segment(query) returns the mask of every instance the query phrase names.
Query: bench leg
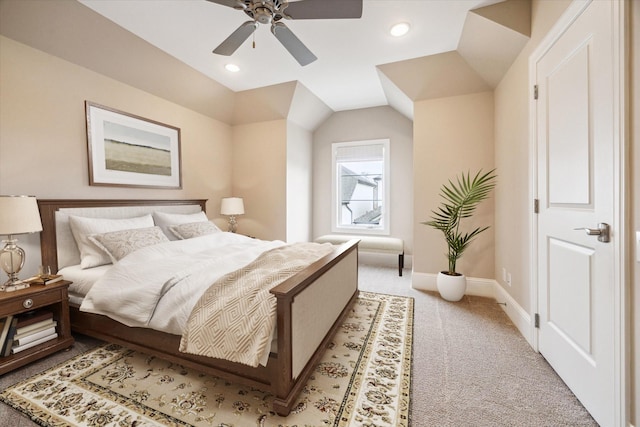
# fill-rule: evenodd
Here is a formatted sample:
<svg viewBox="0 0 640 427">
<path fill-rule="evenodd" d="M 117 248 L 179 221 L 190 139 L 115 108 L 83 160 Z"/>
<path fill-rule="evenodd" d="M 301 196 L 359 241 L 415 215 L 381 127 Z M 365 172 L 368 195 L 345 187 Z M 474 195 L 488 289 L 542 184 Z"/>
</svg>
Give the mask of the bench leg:
<svg viewBox="0 0 640 427">
<path fill-rule="evenodd" d="M 399 256 L 398 263 L 399 261 L 399 276 L 402 276 L 404 265 L 404 253 L 400 253 Z"/>
</svg>

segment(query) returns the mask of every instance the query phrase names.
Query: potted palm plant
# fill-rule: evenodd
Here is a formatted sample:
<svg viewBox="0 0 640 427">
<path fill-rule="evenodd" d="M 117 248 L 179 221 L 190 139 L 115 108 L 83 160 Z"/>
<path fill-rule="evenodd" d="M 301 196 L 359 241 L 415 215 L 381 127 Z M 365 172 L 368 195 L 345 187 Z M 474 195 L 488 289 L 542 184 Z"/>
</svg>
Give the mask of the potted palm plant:
<svg viewBox="0 0 640 427">
<path fill-rule="evenodd" d="M 447 245 L 448 271 L 442 271 L 438 274 L 437 283 L 438 290 L 443 298 L 450 301 L 458 301 L 463 297 L 466 290 L 466 276 L 456 271 L 456 262 L 463 254 L 475 237 L 490 227 L 478 227 L 469 232 L 461 230 L 462 219 L 471 217 L 480 203 L 488 198 L 496 183 L 495 169 L 485 173 L 480 170 L 472 178 L 469 172 L 463 173 L 457 177 L 455 183 L 451 180 L 441 187 L 440 195 L 443 201 L 437 210 L 432 211 L 431 221 L 421 223 L 441 231 L 444 235 Z"/>
</svg>

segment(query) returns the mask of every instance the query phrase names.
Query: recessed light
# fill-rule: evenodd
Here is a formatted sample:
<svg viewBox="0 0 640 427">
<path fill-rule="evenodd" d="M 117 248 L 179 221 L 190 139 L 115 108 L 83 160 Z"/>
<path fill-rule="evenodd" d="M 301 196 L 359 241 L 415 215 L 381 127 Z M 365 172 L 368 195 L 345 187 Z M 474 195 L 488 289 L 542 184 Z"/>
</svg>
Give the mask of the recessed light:
<svg viewBox="0 0 640 427">
<path fill-rule="evenodd" d="M 393 25 L 390 30 L 390 34 L 395 37 L 400 37 L 404 35 L 408 32 L 410 28 L 410 24 L 406 22 L 404 22 Z"/>
<path fill-rule="evenodd" d="M 233 73 L 240 71 L 240 67 L 235 64 L 230 63 L 225 65 L 225 69 L 230 72 L 234 72 Z"/>
</svg>

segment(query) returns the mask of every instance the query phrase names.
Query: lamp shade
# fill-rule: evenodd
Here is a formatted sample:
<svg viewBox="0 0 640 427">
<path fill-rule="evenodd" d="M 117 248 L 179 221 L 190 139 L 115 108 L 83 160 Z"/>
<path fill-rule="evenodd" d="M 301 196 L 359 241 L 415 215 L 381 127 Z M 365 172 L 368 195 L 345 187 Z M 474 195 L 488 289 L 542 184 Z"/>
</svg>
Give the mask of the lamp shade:
<svg viewBox="0 0 640 427">
<path fill-rule="evenodd" d="M 244 209 L 243 198 L 232 197 L 230 198 L 223 198 L 221 204 L 221 215 L 240 215 L 244 214 Z"/>
<path fill-rule="evenodd" d="M 0 235 L 11 235 L 37 232 L 42 231 L 42 225 L 39 210 L 35 196 L 6 196 L 2 195 L 0 198 Z"/>
</svg>

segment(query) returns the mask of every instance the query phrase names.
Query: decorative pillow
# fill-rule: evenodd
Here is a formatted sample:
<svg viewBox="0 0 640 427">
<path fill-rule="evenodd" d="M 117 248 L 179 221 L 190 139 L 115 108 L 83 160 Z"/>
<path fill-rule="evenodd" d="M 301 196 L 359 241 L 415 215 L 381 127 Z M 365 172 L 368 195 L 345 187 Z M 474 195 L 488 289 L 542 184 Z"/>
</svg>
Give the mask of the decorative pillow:
<svg viewBox="0 0 640 427">
<path fill-rule="evenodd" d="M 120 219 L 92 218 L 69 215 L 69 221 L 72 233 L 80 251 L 81 263 L 81 268 L 85 269 L 111 263 L 110 259 L 104 251 L 97 247 L 95 243 L 89 240 L 89 236 L 108 232 L 141 228 L 154 227 L 153 217 L 149 214 L 144 216 L 134 218 Z"/>
<path fill-rule="evenodd" d="M 221 232 L 221 231 L 216 225 L 209 221 L 203 222 L 196 222 L 177 225 L 169 226 L 169 230 L 179 239 L 188 239 L 205 235 L 210 234 Z"/>
<path fill-rule="evenodd" d="M 156 211 L 153 214 L 155 225 L 159 226 L 165 234 L 171 240 L 179 240 L 169 229 L 169 226 L 189 223 L 209 221 L 206 215 L 203 211 L 191 214 L 181 214 Z"/>
<path fill-rule="evenodd" d="M 169 241 L 160 228 L 155 226 L 148 228 L 141 228 L 111 232 L 89 236 L 89 240 L 91 241 L 108 254 L 114 264 L 127 255 L 136 250 L 145 247 Z"/>
</svg>

